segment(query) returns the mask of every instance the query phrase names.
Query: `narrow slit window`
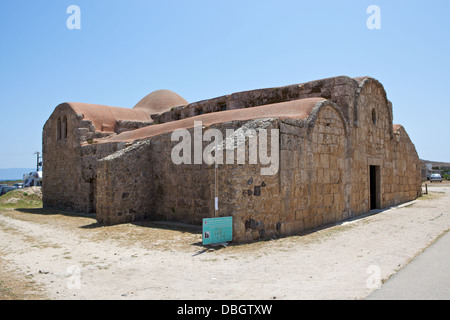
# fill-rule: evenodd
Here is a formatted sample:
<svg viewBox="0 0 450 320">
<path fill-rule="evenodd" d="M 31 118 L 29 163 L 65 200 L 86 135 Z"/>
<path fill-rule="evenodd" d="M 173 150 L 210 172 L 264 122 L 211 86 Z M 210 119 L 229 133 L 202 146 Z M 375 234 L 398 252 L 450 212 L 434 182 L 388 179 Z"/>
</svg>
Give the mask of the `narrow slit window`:
<svg viewBox="0 0 450 320">
<path fill-rule="evenodd" d="M 61 140 L 61 118 L 58 118 L 57 121 L 57 131 L 56 129 L 57 140 Z"/>
<path fill-rule="evenodd" d="M 62 139 L 66 139 L 68 135 L 67 118 L 65 115 L 62 121 L 61 129 L 61 133 Z"/>
</svg>

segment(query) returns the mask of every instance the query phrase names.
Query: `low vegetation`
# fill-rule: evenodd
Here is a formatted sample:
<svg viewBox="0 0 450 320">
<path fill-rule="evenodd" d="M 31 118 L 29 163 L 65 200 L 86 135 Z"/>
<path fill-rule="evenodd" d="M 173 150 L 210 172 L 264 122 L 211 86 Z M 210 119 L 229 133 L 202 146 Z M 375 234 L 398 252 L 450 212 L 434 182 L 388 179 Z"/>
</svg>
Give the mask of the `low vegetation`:
<svg viewBox="0 0 450 320">
<path fill-rule="evenodd" d="M 34 189 L 30 189 L 26 188 L 27 189 L 19 189 L 11 191 L 4 195 L 0 197 L 0 209 L 20 209 L 41 208 L 42 206 L 42 197 L 40 193 L 35 191 Z"/>
</svg>

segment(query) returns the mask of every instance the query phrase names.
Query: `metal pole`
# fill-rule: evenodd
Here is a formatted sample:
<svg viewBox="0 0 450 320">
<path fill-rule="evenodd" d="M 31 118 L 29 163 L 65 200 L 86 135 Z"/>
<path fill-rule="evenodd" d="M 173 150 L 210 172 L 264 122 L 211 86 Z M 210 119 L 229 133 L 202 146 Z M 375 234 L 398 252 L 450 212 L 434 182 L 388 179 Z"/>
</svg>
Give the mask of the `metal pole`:
<svg viewBox="0 0 450 320">
<path fill-rule="evenodd" d="M 215 140 L 215 217 L 214 215 L 215 219 L 218 215 L 218 161 L 217 157 L 218 151 L 217 152 L 218 147 L 217 140 Z"/>
<path fill-rule="evenodd" d="M 36 170 L 38 173 L 39 169 L 39 158 L 40 152 L 36 152 L 37 158 L 37 170 Z"/>
</svg>

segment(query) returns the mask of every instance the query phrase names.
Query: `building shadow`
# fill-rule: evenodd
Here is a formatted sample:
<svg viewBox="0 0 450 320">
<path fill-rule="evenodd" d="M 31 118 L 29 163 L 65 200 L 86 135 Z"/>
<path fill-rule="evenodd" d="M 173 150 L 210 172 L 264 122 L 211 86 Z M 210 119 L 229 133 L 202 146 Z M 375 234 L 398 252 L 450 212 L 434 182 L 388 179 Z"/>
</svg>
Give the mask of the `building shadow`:
<svg viewBox="0 0 450 320">
<path fill-rule="evenodd" d="M 29 214 L 36 215 L 48 216 L 55 215 L 60 215 L 74 217 L 95 218 L 95 214 L 88 214 L 72 211 L 68 211 L 59 209 L 47 208 L 16 208 L 18 209 L 13 209 L 16 211 Z"/>
<path fill-rule="evenodd" d="M 158 221 L 146 219 L 142 220 L 132 221 L 128 223 L 138 227 L 147 228 L 153 228 L 157 229 L 177 231 L 185 233 L 197 234 L 201 234 L 202 230 L 201 226 L 183 223 L 167 221 Z M 100 222 L 95 222 L 88 225 L 82 226 L 79 228 L 88 229 L 92 229 L 104 227 L 111 227 L 115 225 L 99 223 Z M 126 224 L 125 222 L 120 224 Z M 93 217 L 95 218 L 95 214 Z"/>
<path fill-rule="evenodd" d="M 185 223 L 180 222 L 164 221 L 159 221 L 148 219 L 141 219 L 143 220 L 132 221 L 128 223 L 139 227 L 146 228 L 150 228 L 167 230 L 178 231 L 184 233 L 188 233 L 201 235 L 202 231 L 201 225 L 196 225 Z M 90 218 L 95 219 L 97 214 L 93 213 L 89 214 L 79 212 L 53 208 L 16 208 L 15 211 L 32 215 L 40 215 L 44 216 L 61 215 L 71 217 Z M 98 228 L 114 226 L 114 225 L 105 224 L 95 221 L 95 222 L 85 225 L 78 227 L 84 229 L 94 229 Z"/>
</svg>

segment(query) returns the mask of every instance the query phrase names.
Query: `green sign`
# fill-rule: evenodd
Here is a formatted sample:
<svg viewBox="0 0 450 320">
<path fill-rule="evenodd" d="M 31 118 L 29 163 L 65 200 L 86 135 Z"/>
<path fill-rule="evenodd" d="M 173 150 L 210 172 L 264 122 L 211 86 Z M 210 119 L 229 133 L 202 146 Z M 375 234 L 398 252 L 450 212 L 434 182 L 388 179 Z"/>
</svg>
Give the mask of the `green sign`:
<svg viewBox="0 0 450 320">
<path fill-rule="evenodd" d="M 218 218 L 209 218 L 203 219 L 203 245 L 218 243 L 227 242 L 232 241 L 232 217 L 222 217 Z"/>
</svg>

